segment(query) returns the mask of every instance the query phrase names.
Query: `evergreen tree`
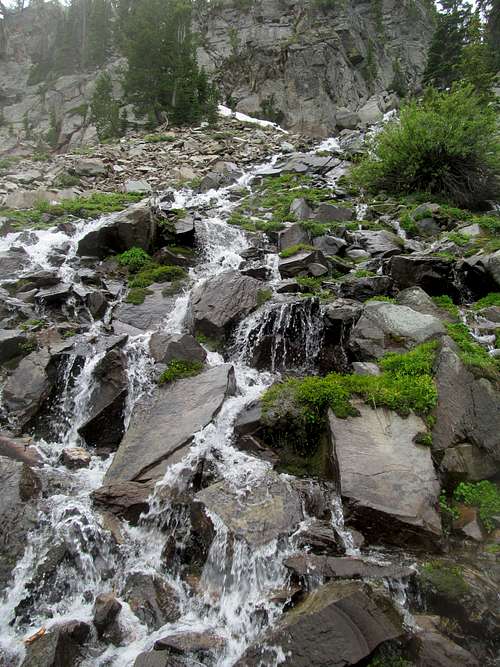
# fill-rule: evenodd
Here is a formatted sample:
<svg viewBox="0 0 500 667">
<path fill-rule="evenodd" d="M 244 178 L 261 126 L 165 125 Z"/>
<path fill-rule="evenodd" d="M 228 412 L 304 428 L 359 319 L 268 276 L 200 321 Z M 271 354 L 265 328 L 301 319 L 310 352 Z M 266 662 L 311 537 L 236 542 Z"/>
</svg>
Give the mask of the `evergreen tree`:
<svg viewBox="0 0 500 667">
<path fill-rule="evenodd" d="M 460 78 L 467 83 L 472 84 L 478 94 L 486 95 L 490 94 L 493 81 L 495 74 L 492 68 L 492 50 L 487 37 L 485 25 L 481 20 L 478 10 L 472 17 L 467 30 L 467 42 L 462 51 L 461 57 L 457 65 L 457 71 Z"/>
<path fill-rule="evenodd" d="M 97 78 L 95 91 L 92 98 L 90 119 L 96 126 L 98 136 L 100 141 L 120 136 L 122 124 L 120 120 L 120 108 L 119 104 L 113 97 L 112 83 L 110 75 L 105 71 Z"/>
</svg>

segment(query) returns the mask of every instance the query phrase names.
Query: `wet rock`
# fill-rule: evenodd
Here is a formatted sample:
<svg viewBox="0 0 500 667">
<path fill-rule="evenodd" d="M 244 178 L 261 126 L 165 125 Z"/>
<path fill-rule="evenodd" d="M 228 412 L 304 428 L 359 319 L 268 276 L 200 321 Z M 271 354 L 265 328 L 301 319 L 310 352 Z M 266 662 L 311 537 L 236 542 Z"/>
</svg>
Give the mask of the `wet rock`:
<svg viewBox="0 0 500 667">
<path fill-rule="evenodd" d="M 331 522 L 324 520 L 318 520 L 316 519 L 296 536 L 297 546 L 304 549 L 308 552 L 321 555 L 326 554 L 330 555 L 335 554 L 342 554 L 344 549 L 337 535 L 333 529 Z"/>
<path fill-rule="evenodd" d="M 84 448 L 76 447 L 74 448 L 67 448 L 63 450 L 61 457 L 62 463 L 67 467 L 71 469 L 77 469 L 89 467 L 91 460 L 91 455 Z"/>
<path fill-rule="evenodd" d="M 150 353 L 157 363 L 167 364 L 171 361 L 175 359 L 204 362 L 207 355 L 205 349 L 198 343 L 194 337 L 186 334 L 177 334 L 167 335 L 159 333 L 154 333 L 150 339 Z"/>
<path fill-rule="evenodd" d="M 416 655 L 415 665 L 418 667 L 478 667 L 479 663 L 473 655 L 460 646 L 443 635 L 440 631 L 440 618 L 436 616 L 432 616 L 416 615 L 415 622 L 418 628 L 415 637 L 412 641 L 412 653 Z"/>
<path fill-rule="evenodd" d="M 352 221 L 355 217 L 353 208 L 339 206 L 334 204 L 326 203 L 322 203 L 318 208 L 315 215 L 315 219 L 323 223 L 338 222 L 345 222 Z"/>
<path fill-rule="evenodd" d="M 446 449 L 440 465 L 440 469 L 444 474 L 448 484 L 453 487 L 460 482 L 465 481 L 479 481 L 493 477 L 498 473 L 498 462 L 493 457 L 489 456 L 477 446 L 470 443 L 461 443 Z"/>
<path fill-rule="evenodd" d="M 203 284 L 192 291 L 190 303 L 190 317 L 194 326 L 194 330 L 210 337 L 223 338 L 229 333 L 232 326 L 239 320 L 257 308 L 259 291 L 262 286 L 259 280 L 246 276 L 242 276 L 238 271 L 231 271 L 210 278 Z"/>
<path fill-rule="evenodd" d="M 468 443 L 478 448 L 481 452 L 497 462 L 500 462 L 500 440 L 498 436 L 500 429 L 500 396 L 494 382 L 485 377 L 478 377 L 465 367 L 460 358 L 457 347 L 449 338 L 445 338 L 436 362 L 436 383 L 438 391 L 438 404 L 435 412 L 436 422 L 433 431 L 433 452 L 443 452 L 453 446 Z"/>
<path fill-rule="evenodd" d="M 118 617 L 122 609 L 122 605 L 117 599 L 113 593 L 99 594 L 95 601 L 93 611 L 93 623 L 97 630 L 99 638 L 105 641 L 109 641 L 114 644 L 119 644 L 122 637 L 122 633 L 118 621 Z"/>
<path fill-rule="evenodd" d="M 155 651 L 166 651 L 173 655 L 193 655 L 200 659 L 208 657 L 215 650 L 223 648 L 225 643 L 223 639 L 207 631 L 208 632 L 184 632 L 173 635 L 167 636 L 155 642 L 154 647 Z"/>
<path fill-rule="evenodd" d="M 24 267 L 28 262 L 28 258 L 26 254 L 10 250 L 8 251 L 0 252 L 0 280 L 11 279 L 16 279 L 22 271 Z"/>
<path fill-rule="evenodd" d="M 24 463 L 31 467 L 36 467 L 40 466 L 42 462 L 42 458 L 37 449 L 29 445 L 29 440 L 14 440 L 11 438 L 4 435 L 0 434 L 0 457 L 4 457 Z"/>
<path fill-rule="evenodd" d="M 34 528 L 37 521 L 36 500 L 41 490 L 41 481 L 29 466 L 23 463 L 0 456 L 0 485 L 2 492 L 0 499 L 0 591 L 7 584 L 10 578 L 10 574 L 15 565 L 18 558 L 22 556 L 26 545 L 27 535 L 30 530 Z"/>
<path fill-rule="evenodd" d="M 19 432 L 37 415 L 44 402 L 49 396 L 55 380 L 55 374 L 51 369 L 51 356 L 47 349 L 33 352 L 23 359 L 12 375 L 8 379 L 5 385 L 3 395 L 3 401 L 16 425 Z"/>
<path fill-rule="evenodd" d="M 336 255 L 341 253 L 342 250 L 347 247 L 347 243 L 343 239 L 328 235 L 318 237 L 314 238 L 313 243 L 314 247 L 321 251 L 327 257 Z"/>
<path fill-rule="evenodd" d="M 337 557 L 316 555 L 310 554 L 300 554 L 286 558 L 283 562 L 286 568 L 298 577 L 319 576 L 327 579 L 378 578 L 398 578 L 411 576 L 414 572 L 411 568 L 398 565 L 382 565 L 366 561 L 360 558 L 348 557 Z"/>
<path fill-rule="evenodd" d="M 374 409 L 359 402 L 355 405 L 361 416 L 347 419 L 338 419 L 330 410 L 328 419 L 340 493 L 352 507 L 352 524 L 375 542 L 424 545 L 433 544 L 441 537 L 441 521 L 437 510 L 440 487 L 434 468 L 429 448 L 414 443 L 418 434 L 427 431 L 424 422 L 418 416 L 412 414 L 406 418 L 386 409 Z"/>
<path fill-rule="evenodd" d="M 500 288 L 500 249 L 494 253 L 490 254 L 479 254 L 464 260 L 460 268 L 460 274 L 464 283 L 469 289 L 473 291 L 477 298 L 484 296 L 493 291 L 498 291 Z"/>
<path fill-rule="evenodd" d="M 0 363 L 4 363 L 11 360 L 16 357 L 21 356 L 27 339 L 26 333 L 21 330 L 15 329 L 0 329 Z"/>
<path fill-rule="evenodd" d="M 95 320 L 96 319 L 103 317 L 106 312 L 108 306 L 108 302 L 103 292 L 99 290 L 79 285 L 74 285 L 73 290 L 74 294 L 81 299 L 82 303 Z"/>
<path fill-rule="evenodd" d="M 339 284 L 338 293 L 340 297 L 354 299 L 360 301 L 364 301 L 370 298 L 382 295 L 389 295 L 392 291 L 392 280 L 387 276 L 378 276 L 359 278 L 355 276 L 349 276 Z"/>
<path fill-rule="evenodd" d="M 124 431 L 124 412 L 128 390 L 126 370 L 127 362 L 125 354 L 119 349 L 111 349 L 97 365 L 94 370 L 95 385 L 89 400 L 88 417 L 85 423 L 78 429 L 78 433 L 83 437 L 87 445 L 102 449 L 116 449 L 122 439 Z"/>
<path fill-rule="evenodd" d="M 137 305 L 124 302 L 116 309 L 113 325 L 116 332 L 118 322 L 135 329 L 135 334 L 129 329 L 126 331 L 136 336 L 139 331 L 146 331 L 154 329 L 162 322 L 165 317 L 171 310 L 175 301 L 175 297 L 169 291 L 169 283 L 164 283 L 160 284 L 153 284 L 147 288 L 148 292 L 143 303 Z"/>
<path fill-rule="evenodd" d="M 329 170 L 332 166 L 333 156 L 319 156 L 307 153 L 296 153 L 283 163 L 276 166 L 275 172 L 288 173 L 299 173 L 303 174 L 308 173 L 323 173 Z"/>
<path fill-rule="evenodd" d="M 385 230 L 363 230 L 354 233 L 352 235 L 356 242 L 373 257 L 389 257 L 401 253 L 403 242 L 396 234 Z"/>
<path fill-rule="evenodd" d="M 227 364 L 206 370 L 198 376 L 178 381 L 170 385 L 160 387 L 152 397 L 140 402 L 134 409 L 129 428 L 105 477 L 105 483 L 130 480 L 155 480 L 162 476 L 170 463 L 171 457 L 190 445 L 194 433 L 205 427 L 214 417 L 220 409 L 226 397 L 233 394 L 236 388 L 233 367 Z"/>
<path fill-rule="evenodd" d="M 107 172 L 107 168 L 102 160 L 96 159 L 81 158 L 75 161 L 73 165 L 73 170 L 77 175 L 84 176 L 89 176 L 93 177 L 105 175 Z"/>
<path fill-rule="evenodd" d="M 318 264 L 324 267 L 328 272 L 328 261 L 321 251 L 317 250 L 305 250 L 285 259 L 281 259 L 279 263 L 279 272 L 283 278 L 295 277 L 299 275 L 304 275 L 310 273 L 309 267 L 313 264 Z"/>
<path fill-rule="evenodd" d="M 22 663 L 21 667 L 75 667 L 80 664 L 84 656 L 84 644 L 90 639 L 91 633 L 90 626 L 86 623 L 74 620 L 55 625 L 32 641 L 26 644 L 26 654 Z"/>
<path fill-rule="evenodd" d="M 57 307 L 61 307 L 72 294 L 72 284 L 60 283 L 58 285 L 41 290 L 39 290 L 36 296 L 36 301 L 40 306 Z"/>
<path fill-rule="evenodd" d="M 293 224 L 278 234 L 278 245 L 280 252 L 290 247 L 300 244 L 308 244 L 310 241 L 310 234 L 299 224 Z"/>
<path fill-rule="evenodd" d="M 442 322 L 436 317 L 419 313 L 408 307 L 384 302 L 372 302 L 366 304 L 362 315 L 353 329 L 349 344 L 350 348 L 359 360 L 371 360 L 380 358 L 387 352 L 403 352 L 410 349 L 416 345 L 444 335 L 445 329 Z"/>
<path fill-rule="evenodd" d="M 151 630 L 157 630 L 167 623 L 175 622 L 180 616 L 178 596 L 174 589 L 168 585 L 158 576 L 142 573 L 133 573 L 127 577 L 123 594 L 123 598 L 126 600 L 134 614 Z"/>
<path fill-rule="evenodd" d="M 91 256 L 103 259 L 110 254 L 123 252 L 133 247 L 139 247 L 149 252 L 152 248 L 156 237 L 156 224 L 151 216 L 148 203 L 140 202 L 123 211 L 112 215 L 104 225 L 87 233 L 78 243 L 78 256 Z"/>
<path fill-rule="evenodd" d="M 392 257 L 388 266 L 388 270 L 396 286 L 401 290 L 411 287 L 418 286 L 431 296 L 437 296 L 448 293 L 452 298 L 458 296 L 458 292 L 454 282 L 454 269 L 455 265 L 453 261 L 439 257 L 412 255 L 407 256 L 400 255 Z"/>
<path fill-rule="evenodd" d="M 191 266 L 194 262 L 195 257 L 186 250 L 185 252 L 181 251 L 177 251 L 173 252 L 168 246 L 166 246 L 155 253 L 153 259 L 160 264 L 163 265 L 186 267 Z"/>
<path fill-rule="evenodd" d="M 304 198 L 298 198 L 293 200 L 290 206 L 290 214 L 294 216 L 294 219 L 301 221 L 309 219 L 313 216 L 313 212 Z"/>
<path fill-rule="evenodd" d="M 125 519 L 133 524 L 137 523 L 141 514 L 149 510 L 149 505 L 148 501 L 152 489 L 149 485 L 136 482 L 122 481 L 124 482 L 117 482 L 102 486 L 91 494 L 92 499 L 95 506 L 109 512 L 117 517 Z"/>
<path fill-rule="evenodd" d="M 352 366 L 354 374 L 360 375 L 369 376 L 367 375 L 377 376 L 381 374 L 381 370 L 377 364 L 369 362 L 353 362 Z"/>
<path fill-rule="evenodd" d="M 302 506 L 299 494 L 285 481 L 275 473 L 269 472 L 242 493 L 224 480 L 201 491 L 196 495 L 196 499 L 221 518 L 235 537 L 245 540 L 249 545 L 255 547 L 265 544 L 278 537 L 291 534 L 303 517 Z"/>
<path fill-rule="evenodd" d="M 292 667 L 345 667 L 358 664 L 383 642 L 399 637 L 403 633 L 401 620 L 389 600 L 359 583 L 334 582 L 320 587 L 282 617 L 276 628 L 266 633 L 264 639 L 249 648 L 234 667 L 270 667 L 276 663 L 277 649 L 283 657 L 281 664 Z"/>
<path fill-rule="evenodd" d="M 240 265 L 241 274 L 244 276 L 249 276 L 256 279 L 260 281 L 268 281 L 271 275 L 271 272 L 268 266 L 264 265 L 253 265 L 246 269 L 242 269 Z"/>
<path fill-rule="evenodd" d="M 138 655 L 134 663 L 134 667 L 186 667 L 185 662 L 180 660 L 178 662 L 165 652 L 152 650 L 154 651 L 145 652 Z"/>
</svg>

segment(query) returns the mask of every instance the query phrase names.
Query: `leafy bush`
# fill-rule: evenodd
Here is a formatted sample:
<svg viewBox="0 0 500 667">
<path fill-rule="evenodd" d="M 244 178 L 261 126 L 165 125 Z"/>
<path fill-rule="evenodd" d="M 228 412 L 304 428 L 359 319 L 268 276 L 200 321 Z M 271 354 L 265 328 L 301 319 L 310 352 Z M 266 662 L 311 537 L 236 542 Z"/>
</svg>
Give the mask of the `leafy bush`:
<svg viewBox="0 0 500 667">
<path fill-rule="evenodd" d="M 133 247 L 118 256 L 118 261 L 120 265 L 126 267 L 132 272 L 137 272 L 144 268 L 151 260 L 149 254 L 141 248 L 137 247 Z"/>
<path fill-rule="evenodd" d="M 204 369 L 204 363 L 197 361 L 191 361 L 175 359 L 168 363 L 168 368 L 160 375 L 159 384 L 161 385 L 173 382 L 180 379 L 196 376 Z"/>
<path fill-rule="evenodd" d="M 460 483 L 455 490 L 453 496 L 456 501 L 478 508 L 480 518 L 488 532 L 492 532 L 495 526 L 492 517 L 500 515 L 500 493 L 496 485 L 489 481 L 485 480 L 475 483 Z"/>
<path fill-rule="evenodd" d="M 455 87 L 451 92 L 428 91 L 422 102 L 412 101 L 401 109 L 400 122 L 392 121 L 375 137 L 372 149 L 353 170 L 353 178 L 356 183 L 374 191 L 384 190 L 395 194 L 419 192 L 425 192 L 442 197 L 456 204 L 472 208 L 484 199 L 496 199 L 500 188 L 497 175 L 500 162 L 500 145 L 494 109 L 485 103 L 483 99 L 475 94 L 471 86 Z"/>
</svg>

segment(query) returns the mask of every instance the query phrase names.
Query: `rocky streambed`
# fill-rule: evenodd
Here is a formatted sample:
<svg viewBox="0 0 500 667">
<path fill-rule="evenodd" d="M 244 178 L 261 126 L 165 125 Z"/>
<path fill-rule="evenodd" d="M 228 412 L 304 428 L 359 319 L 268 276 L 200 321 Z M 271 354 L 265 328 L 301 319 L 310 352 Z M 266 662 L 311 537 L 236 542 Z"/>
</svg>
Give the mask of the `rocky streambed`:
<svg viewBox="0 0 500 667">
<path fill-rule="evenodd" d="M 430 202 L 410 209 L 381 197 L 369 202 L 351 193 L 342 178 L 364 137 L 348 131 L 306 153 L 282 152 L 244 170 L 234 163 L 220 163 L 194 188 L 169 188 L 122 211 L 89 221 L 67 220 L 49 229 L 28 229 L 0 237 L 0 339 L 2 430 L 0 438 L 0 508 L 1 660 L 9 666 L 130 665 L 141 667 L 176 665 L 493 665 L 498 658 L 498 494 L 495 483 L 500 458 L 497 330 L 500 320 L 500 251 L 495 250 L 494 213 L 473 219 Z"/>
</svg>

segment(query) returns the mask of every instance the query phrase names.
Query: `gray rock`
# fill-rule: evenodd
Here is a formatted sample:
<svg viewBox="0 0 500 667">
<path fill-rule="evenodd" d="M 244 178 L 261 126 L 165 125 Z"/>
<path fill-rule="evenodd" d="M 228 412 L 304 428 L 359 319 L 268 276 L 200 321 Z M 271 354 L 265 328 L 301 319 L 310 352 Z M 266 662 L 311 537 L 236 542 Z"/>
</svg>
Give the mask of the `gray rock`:
<svg viewBox="0 0 500 667">
<path fill-rule="evenodd" d="M 279 232 L 278 237 L 278 242 L 279 250 L 282 251 L 290 247 L 300 244 L 308 244 L 310 241 L 310 236 L 308 232 L 304 230 L 300 224 L 292 224 L 283 231 Z"/>
<path fill-rule="evenodd" d="M 138 572 L 132 574 L 127 577 L 123 594 L 123 599 L 127 601 L 134 614 L 151 630 L 157 630 L 167 623 L 175 622 L 180 616 L 178 595 L 174 589 L 157 576 Z"/>
<path fill-rule="evenodd" d="M 494 253 L 486 255 L 484 254 L 475 255 L 465 260 L 460 268 L 460 272 L 463 278 L 465 285 L 479 296 L 483 296 L 492 291 L 498 291 L 500 288 L 500 249 Z"/>
<path fill-rule="evenodd" d="M 26 645 L 26 654 L 20 667 L 74 667 L 80 663 L 83 657 L 83 651 L 82 646 L 91 638 L 91 629 L 87 623 L 75 620 L 54 625 L 46 632 L 32 642 Z"/>
<path fill-rule="evenodd" d="M 198 343 L 194 337 L 186 334 L 177 334 L 167 335 L 160 333 L 153 333 L 150 339 L 150 352 L 155 361 L 159 363 L 166 364 L 175 359 L 204 362 L 207 355 L 205 349 Z"/>
<path fill-rule="evenodd" d="M 42 465 L 42 457 L 36 448 L 28 445 L 26 440 L 15 440 L 0 434 L 0 457 L 5 457 L 14 461 L 25 463 L 31 467 L 37 467 Z"/>
<path fill-rule="evenodd" d="M 14 329 L 4 330 L 6 329 L 0 329 L 0 363 L 4 363 L 23 354 L 23 346 L 26 342 L 27 338 L 25 331 Z"/>
<path fill-rule="evenodd" d="M 110 513 L 116 517 L 125 519 L 133 524 L 137 523 L 141 514 L 148 511 L 149 507 L 148 500 L 151 494 L 151 488 L 149 485 L 130 481 L 119 481 L 119 482 L 108 484 L 94 491 L 91 495 L 94 505 L 98 508 Z"/>
<path fill-rule="evenodd" d="M 8 379 L 4 387 L 3 396 L 3 401 L 19 431 L 22 431 L 37 414 L 44 402 L 49 396 L 55 381 L 55 373 L 51 372 L 51 356 L 47 349 L 33 352 L 23 359 L 12 375 Z"/>
<path fill-rule="evenodd" d="M 93 611 L 93 623 L 97 630 L 99 638 L 106 639 L 111 636 L 116 635 L 117 627 L 117 618 L 121 611 L 122 605 L 117 599 L 113 593 L 99 594 L 95 601 Z"/>
<path fill-rule="evenodd" d="M 440 487 L 434 468 L 429 447 L 415 444 L 415 436 L 426 431 L 425 423 L 418 417 L 412 414 L 406 418 L 386 409 L 374 409 L 359 402 L 355 405 L 361 416 L 347 419 L 338 419 L 330 410 L 328 417 L 339 487 L 342 497 L 353 504 L 354 524 L 365 535 L 377 541 L 387 540 L 398 543 L 436 541 L 441 535 L 441 521 L 437 510 Z"/>
<path fill-rule="evenodd" d="M 418 629 L 412 644 L 415 648 L 415 652 L 417 656 L 415 663 L 416 667 L 478 667 L 479 663 L 473 655 L 447 637 L 442 634 L 439 629 L 441 619 L 436 616 L 432 616 L 416 615 L 415 622 Z"/>
<path fill-rule="evenodd" d="M 441 317 L 441 312 L 432 299 L 426 292 L 419 287 L 410 287 L 398 293 L 395 300 L 398 305 L 406 306 L 420 313 L 437 317 Z"/>
<path fill-rule="evenodd" d="M 302 274 L 310 274 L 309 267 L 313 264 L 318 264 L 323 266 L 328 269 L 328 261 L 324 256 L 322 252 L 318 250 L 305 250 L 299 252 L 292 256 L 284 259 L 281 259 L 279 263 L 279 271 L 282 277 L 286 278 L 291 277 L 295 277 Z"/>
<path fill-rule="evenodd" d="M 301 221 L 310 219 L 313 215 L 313 212 L 304 198 L 299 198 L 292 201 L 290 208 L 290 212 L 297 220 Z"/>
<path fill-rule="evenodd" d="M 114 327 L 116 331 L 117 321 L 134 328 L 131 330 L 123 330 L 132 335 L 136 335 L 139 330 L 145 331 L 155 329 L 161 323 L 172 308 L 175 301 L 175 297 L 168 293 L 170 283 L 152 284 L 147 288 L 149 293 L 146 296 L 142 304 L 133 304 L 122 302 L 114 313 L 115 316 Z M 165 291 L 168 296 L 163 296 Z"/>
<path fill-rule="evenodd" d="M 297 577 L 320 577 L 328 579 L 365 578 L 398 578 L 411 576 L 414 572 L 411 568 L 399 565 L 387 564 L 383 565 L 363 560 L 363 558 L 322 556 L 308 553 L 302 553 L 286 558 L 283 562 L 286 568 L 292 571 Z"/>
<path fill-rule="evenodd" d="M 365 126 L 372 125 L 381 121 L 383 117 L 383 114 L 381 110 L 379 105 L 378 96 L 374 96 L 367 101 L 358 111 L 358 116 L 359 114 L 361 124 Z"/>
<path fill-rule="evenodd" d="M 194 434 L 209 424 L 220 409 L 226 397 L 233 394 L 235 390 L 234 369 L 227 364 L 209 369 L 195 377 L 178 381 L 168 386 L 159 388 L 153 396 L 137 404 L 133 412 L 129 428 L 105 477 L 105 485 L 120 481 L 145 480 L 155 480 L 162 476 L 173 456 L 190 445 Z M 151 429 L 151 424 L 155 424 L 155 428 Z"/>
<path fill-rule="evenodd" d="M 352 221 L 355 217 L 353 208 L 340 206 L 329 203 L 322 203 L 318 208 L 315 215 L 316 220 L 326 223 L 333 222 L 345 222 Z"/>
<path fill-rule="evenodd" d="M 479 481 L 493 477 L 498 473 L 498 462 L 476 446 L 469 443 L 462 443 L 446 449 L 440 467 L 449 482 L 457 483 L 463 481 Z"/>
<path fill-rule="evenodd" d="M 354 299 L 362 301 L 382 295 L 387 295 L 391 293 L 392 289 L 392 280 L 387 276 L 378 276 L 358 278 L 354 275 L 347 277 L 339 283 L 338 295 L 343 298 Z"/>
<path fill-rule="evenodd" d="M 485 377 L 478 377 L 466 368 L 460 359 L 456 345 L 446 337 L 436 362 L 436 383 L 438 391 L 438 404 L 435 412 L 436 422 L 433 431 L 433 449 L 438 452 L 443 452 L 451 447 L 465 443 L 470 443 L 496 462 L 500 462 L 500 395 L 493 382 Z"/>
<path fill-rule="evenodd" d="M 344 108 L 339 108 L 336 113 L 336 124 L 339 129 L 349 129 L 353 130 L 357 128 L 361 121 L 359 114 L 355 112 L 350 111 Z"/>
<path fill-rule="evenodd" d="M 160 651 L 165 651 L 172 655 L 191 655 L 195 656 L 200 660 L 207 658 L 217 649 L 222 649 L 224 645 L 224 640 L 210 632 L 182 632 L 173 635 L 167 636 L 156 641 L 154 645 L 155 650 Z"/>
<path fill-rule="evenodd" d="M 246 276 L 242 276 L 238 271 L 230 271 L 210 278 L 204 283 L 192 291 L 190 302 L 190 317 L 194 326 L 194 330 L 210 337 L 223 338 L 230 333 L 230 329 L 239 320 L 257 308 L 259 292 L 262 286 L 259 280 Z"/>
<path fill-rule="evenodd" d="M 428 295 L 437 296 L 447 293 L 453 297 L 457 292 L 454 282 L 454 262 L 450 260 L 439 257 L 412 255 L 408 256 L 399 255 L 391 257 L 389 268 L 390 274 L 396 286 L 402 290 L 411 287 L 420 286 Z"/>
<path fill-rule="evenodd" d="M 353 362 L 352 366 L 354 374 L 363 375 L 368 375 L 377 376 L 381 374 L 381 370 L 377 364 L 369 362 Z"/>
<path fill-rule="evenodd" d="M 359 360 L 367 361 L 376 360 L 389 351 L 402 352 L 410 349 L 416 345 L 444 335 L 445 329 L 441 321 L 435 317 L 419 313 L 405 306 L 401 306 L 390 303 L 374 301 L 366 304 L 362 315 L 353 329 L 350 340 L 349 345 Z"/>
<path fill-rule="evenodd" d="M 58 285 L 44 289 L 38 291 L 36 295 L 36 301 L 40 306 L 59 307 L 71 296 L 74 287 L 68 283 L 60 283 Z"/>
<path fill-rule="evenodd" d="M 245 540 L 249 545 L 256 547 L 267 543 L 281 536 L 290 535 L 303 518 L 302 504 L 299 494 L 290 484 L 275 473 L 269 472 L 243 492 L 224 480 L 199 492 L 196 497 L 209 511 L 218 515 L 236 538 Z"/>
<path fill-rule="evenodd" d="M 28 262 L 28 256 L 23 252 L 17 252 L 10 250 L 8 251 L 0 252 L 0 278 L 1 280 L 18 278 L 20 273 L 22 273 L 24 267 Z"/>
<path fill-rule="evenodd" d="M 396 234 L 385 230 L 363 230 L 354 233 L 353 236 L 357 244 L 361 245 L 371 256 L 378 257 L 388 257 L 401 253 L 403 242 Z"/>
<path fill-rule="evenodd" d="M 177 662 L 173 660 L 172 656 L 165 652 L 152 650 L 153 651 L 140 653 L 136 659 L 133 667 L 185 667 L 185 663 L 181 662 L 182 661 Z"/>
<path fill-rule="evenodd" d="M 24 463 L 0 456 L 0 483 L 2 491 L 0 499 L 0 591 L 4 588 L 10 580 L 12 570 L 23 553 L 27 542 L 28 532 L 36 526 L 37 517 L 36 500 L 41 491 L 41 481 L 32 469 Z"/>
<path fill-rule="evenodd" d="M 262 641 L 250 647 L 234 667 L 271 667 L 276 664 L 276 653 L 278 649 L 284 657 L 281 663 L 287 667 L 345 667 L 358 664 L 381 643 L 398 637 L 403 634 L 402 623 L 390 602 L 382 596 L 378 596 L 360 583 L 334 582 L 322 586 L 307 595 L 305 599 L 284 615 L 275 628 L 267 633 Z"/>
<path fill-rule="evenodd" d="M 343 250 L 343 249 L 347 247 L 347 243 L 343 239 L 339 238 L 329 235 L 324 235 L 313 239 L 313 243 L 314 247 L 321 251 L 325 256 L 332 256 L 340 254 Z"/>
<path fill-rule="evenodd" d="M 321 156 L 304 153 L 297 153 L 291 157 L 284 163 L 277 165 L 277 169 L 282 173 L 297 173 L 301 174 L 310 173 L 323 173 L 332 167 L 333 156 Z"/>
<path fill-rule="evenodd" d="M 80 256 L 91 256 L 103 259 L 110 254 L 123 252 L 133 247 L 139 247 L 147 251 L 151 251 L 156 235 L 156 224 L 150 213 L 149 204 L 140 202 L 123 211 L 109 216 L 108 221 L 102 226 L 87 233 L 79 242 L 77 251 Z"/>
<path fill-rule="evenodd" d="M 106 175 L 108 170 L 106 166 L 102 160 L 96 159 L 81 158 L 81 159 L 76 160 L 73 166 L 73 170 L 77 175 L 84 176 L 89 176 L 93 177 Z"/>
<path fill-rule="evenodd" d="M 148 194 L 152 192 L 152 187 L 147 181 L 143 180 L 126 180 L 124 186 L 124 191 L 127 193 L 141 193 Z"/>
</svg>

